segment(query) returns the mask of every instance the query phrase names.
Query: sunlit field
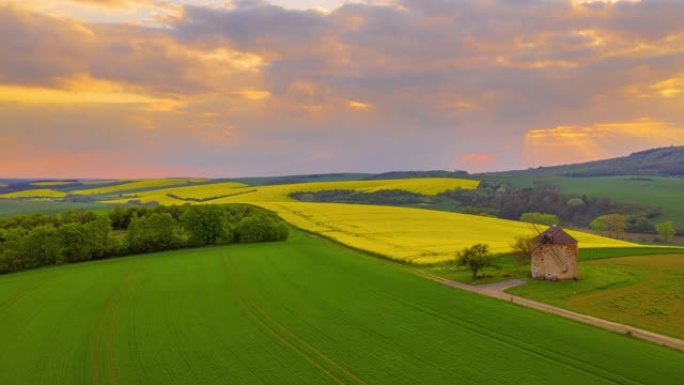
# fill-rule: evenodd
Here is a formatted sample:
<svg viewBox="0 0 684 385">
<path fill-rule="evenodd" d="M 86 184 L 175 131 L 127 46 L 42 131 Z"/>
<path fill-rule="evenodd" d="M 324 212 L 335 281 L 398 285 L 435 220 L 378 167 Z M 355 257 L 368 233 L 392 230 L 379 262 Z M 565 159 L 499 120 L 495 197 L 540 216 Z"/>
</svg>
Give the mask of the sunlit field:
<svg viewBox="0 0 684 385">
<path fill-rule="evenodd" d="M 447 287 L 408 273 L 399 267 L 300 232 L 294 232 L 287 242 L 227 246 L 167 252 L 41 269 L 0 277 L 0 385 L 53 384 L 83 385 L 88 384 L 357 384 L 545 384 L 551 377 L 556 384 L 677 384 L 684 375 L 681 353 L 539 312 Z"/>
<path fill-rule="evenodd" d="M 25 190 L 2 194 L 0 194 L 0 199 L 14 199 L 41 198 L 62 198 L 67 195 L 65 192 L 48 189 L 29 189 Z"/>
<path fill-rule="evenodd" d="M 322 234 L 346 245 L 375 253 L 391 259 L 418 264 L 431 264 L 455 259 L 457 251 L 477 243 L 487 243 L 494 254 L 511 251 L 510 245 L 516 236 L 535 234 L 534 227 L 525 223 L 494 218 L 420 209 L 380 206 L 326 203 L 311 203 L 293 202 L 291 203 L 257 203 L 262 207 L 278 213 L 282 218 L 296 226 L 306 230 Z M 586 233 L 571 231 L 583 248 L 624 247 L 635 246 L 630 243 Z"/>
</svg>

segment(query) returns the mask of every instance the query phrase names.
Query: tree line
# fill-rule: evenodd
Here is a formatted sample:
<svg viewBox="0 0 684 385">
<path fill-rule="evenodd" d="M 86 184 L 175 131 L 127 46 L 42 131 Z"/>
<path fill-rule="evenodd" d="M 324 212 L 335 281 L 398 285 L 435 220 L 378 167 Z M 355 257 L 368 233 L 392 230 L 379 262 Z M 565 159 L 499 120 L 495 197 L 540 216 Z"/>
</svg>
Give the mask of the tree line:
<svg viewBox="0 0 684 385">
<path fill-rule="evenodd" d="M 5 218 L 0 218 L 0 274 L 59 264 L 78 262 L 141 253 L 145 253 L 191 247 L 237 243 L 280 241 L 287 239 L 289 232 L 287 225 L 276 215 L 256 207 L 244 205 L 185 205 L 181 206 L 133 207 L 118 207 L 105 215 L 84 211 L 70 211 L 53 215 L 40 214 Z"/>
</svg>

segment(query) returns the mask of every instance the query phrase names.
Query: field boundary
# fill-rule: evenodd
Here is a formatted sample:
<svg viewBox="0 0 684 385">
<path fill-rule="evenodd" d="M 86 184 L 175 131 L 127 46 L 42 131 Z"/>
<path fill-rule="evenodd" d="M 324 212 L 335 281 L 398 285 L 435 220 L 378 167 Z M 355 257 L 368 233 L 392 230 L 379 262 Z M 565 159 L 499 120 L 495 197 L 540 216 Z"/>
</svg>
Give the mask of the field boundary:
<svg viewBox="0 0 684 385">
<path fill-rule="evenodd" d="M 610 331 L 644 340 L 660 345 L 669 347 L 684 352 L 684 340 L 616 322 L 576 312 L 518 296 L 509 294 L 503 290 L 524 284 L 525 280 L 512 280 L 489 285 L 474 286 L 451 280 L 427 273 L 417 271 L 413 270 L 414 274 L 450 287 L 463 290 L 501 300 L 547 313 L 556 315 L 582 323 L 601 328 Z"/>
</svg>

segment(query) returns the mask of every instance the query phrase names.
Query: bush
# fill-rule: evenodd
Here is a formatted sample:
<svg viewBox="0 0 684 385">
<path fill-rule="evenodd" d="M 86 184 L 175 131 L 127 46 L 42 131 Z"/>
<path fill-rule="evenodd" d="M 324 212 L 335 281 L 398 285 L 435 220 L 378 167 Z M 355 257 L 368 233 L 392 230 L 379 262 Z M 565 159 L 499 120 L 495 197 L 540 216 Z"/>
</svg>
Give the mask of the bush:
<svg viewBox="0 0 684 385">
<path fill-rule="evenodd" d="M 289 234 L 288 229 L 286 225 L 266 215 L 258 215 L 244 218 L 240 221 L 235 230 L 236 240 L 241 243 L 261 242 L 272 241 L 279 241 L 286 240 Z"/>
<path fill-rule="evenodd" d="M 675 229 L 674 225 L 672 221 L 667 221 L 665 222 L 659 223 L 656 227 L 657 232 L 660 237 L 666 242 L 670 241 L 675 234 Z"/>
</svg>

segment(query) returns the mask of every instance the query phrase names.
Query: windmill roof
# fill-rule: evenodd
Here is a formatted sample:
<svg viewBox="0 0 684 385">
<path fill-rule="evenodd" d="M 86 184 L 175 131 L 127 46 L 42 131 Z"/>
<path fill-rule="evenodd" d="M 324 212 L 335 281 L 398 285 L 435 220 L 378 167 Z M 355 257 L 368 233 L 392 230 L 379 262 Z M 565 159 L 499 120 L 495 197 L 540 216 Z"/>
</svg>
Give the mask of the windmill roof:
<svg viewBox="0 0 684 385">
<path fill-rule="evenodd" d="M 556 226 L 553 226 L 548 229 L 531 240 L 534 244 L 576 244 L 579 242 L 571 236 L 560 227 Z"/>
</svg>

